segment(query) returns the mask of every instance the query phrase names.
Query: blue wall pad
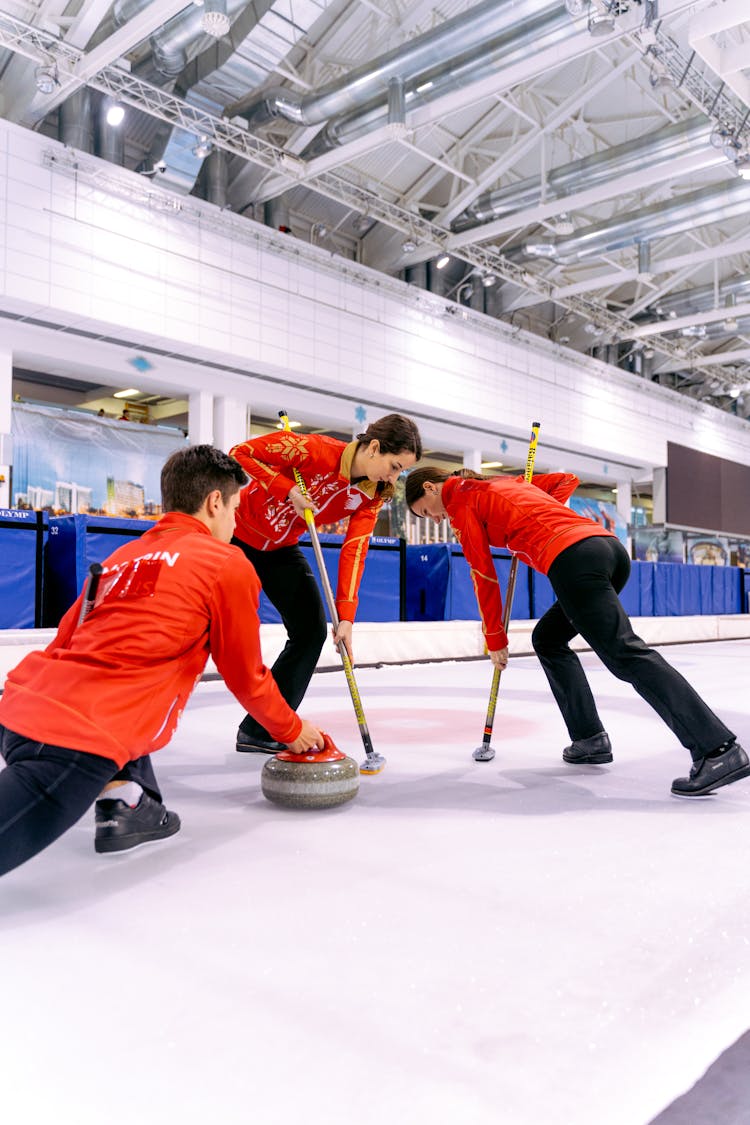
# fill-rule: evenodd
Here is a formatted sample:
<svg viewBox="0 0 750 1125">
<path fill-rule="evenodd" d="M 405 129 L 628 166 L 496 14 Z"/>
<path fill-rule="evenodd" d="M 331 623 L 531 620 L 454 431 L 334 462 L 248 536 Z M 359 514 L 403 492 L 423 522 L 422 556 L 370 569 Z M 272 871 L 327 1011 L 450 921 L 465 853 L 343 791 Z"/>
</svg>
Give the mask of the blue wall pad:
<svg viewBox="0 0 750 1125">
<path fill-rule="evenodd" d="M 403 541 L 397 538 L 385 537 L 373 537 L 370 542 L 359 592 L 359 604 L 356 617 L 357 621 L 397 621 L 404 619 L 402 569 Z M 335 596 L 337 583 L 339 558 L 343 536 L 320 534 L 319 538 L 329 579 Z M 262 623 L 279 623 L 282 618 L 263 592 L 260 599 L 259 615 Z M 309 538 L 306 534 L 300 541 L 300 545 L 315 577 L 320 586 L 317 564 Z M 330 619 L 326 605 L 326 618 Z"/>
<path fill-rule="evenodd" d="M 43 569 L 43 553 L 48 524 L 48 514 L 32 510 L 0 509 L 0 556 L 2 563 L 0 570 L 0 629 L 17 629 L 42 627 Z"/>
<path fill-rule="evenodd" d="M 45 552 L 45 577 L 44 626 L 55 627 L 67 609 L 75 600 L 83 587 L 91 562 L 101 562 L 125 543 L 137 538 L 154 525 L 152 521 L 81 515 L 50 517 L 49 530 Z"/>
<path fill-rule="evenodd" d="M 406 621 L 439 621 L 445 619 L 446 602 L 450 567 L 450 546 L 446 544 L 427 544 L 420 546 L 408 546 L 405 551 Z"/>
<path fill-rule="evenodd" d="M 476 620 L 480 617 L 469 567 L 460 548 L 453 546 L 451 550 L 451 561 L 446 608 L 446 618 L 456 620 Z M 515 593 L 512 609 L 511 619 L 530 619 L 531 615 L 528 570 L 526 564 L 520 563 L 517 570 Z M 491 552 L 504 606 L 506 594 L 511 560 L 510 555 L 493 548 Z"/>
</svg>

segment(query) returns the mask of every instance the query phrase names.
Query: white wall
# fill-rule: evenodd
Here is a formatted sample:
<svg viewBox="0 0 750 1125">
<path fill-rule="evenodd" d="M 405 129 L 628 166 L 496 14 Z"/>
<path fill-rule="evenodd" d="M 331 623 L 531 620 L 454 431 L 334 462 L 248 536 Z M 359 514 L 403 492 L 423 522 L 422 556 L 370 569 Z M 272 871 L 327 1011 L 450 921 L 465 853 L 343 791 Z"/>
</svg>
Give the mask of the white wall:
<svg viewBox="0 0 750 1125">
<path fill-rule="evenodd" d="M 144 179 L 5 122 L 0 122 L 0 309 L 45 323 L 0 319 L 0 341 L 19 366 L 37 364 L 165 393 L 225 395 L 264 413 L 282 407 L 310 418 L 352 424 L 356 405 L 364 404 L 370 421 L 388 409 L 401 409 L 417 416 L 429 446 L 462 452 L 471 448 L 497 460 L 499 434 L 509 442 L 508 459 L 524 455 L 531 421 L 542 422 L 538 467 L 564 467 L 601 481 L 643 478 L 651 466 L 665 464 L 667 439 L 747 464 L 750 460 L 750 424 L 611 368 L 453 304 L 197 200 L 184 199 L 181 213 L 165 208 L 165 196 Z M 142 352 L 155 365 L 147 375 L 135 375 L 127 360 Z M 76 177 L 68 165 L 77 157 L 80 166 Z M 103 342 L 75 332 L 108 336 Z M 174 354 L 155 357 L 153 348 Z M 48 153 L 61 164 L 49 166 Z"/>
</svg>

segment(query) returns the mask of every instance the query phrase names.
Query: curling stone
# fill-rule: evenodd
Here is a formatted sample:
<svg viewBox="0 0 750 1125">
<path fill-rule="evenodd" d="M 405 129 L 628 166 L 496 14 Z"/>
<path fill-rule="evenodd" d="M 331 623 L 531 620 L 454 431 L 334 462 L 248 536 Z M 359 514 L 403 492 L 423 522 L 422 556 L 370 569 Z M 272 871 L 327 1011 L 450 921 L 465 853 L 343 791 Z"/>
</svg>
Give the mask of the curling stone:
<svg viewBox="0 0 750 1125">
<path fill-rule="evenodd" d="M 285 807 L 318 809 L 334 807 L 355 798 L 359 787 L 359 768 L 356 762 L 337 749 L 329 735 L 324 734 L 324 750 L 299 754 L 283 751 L 265 761 L 261 776 L 262 793 L 271 801 Z"/>
</svg>

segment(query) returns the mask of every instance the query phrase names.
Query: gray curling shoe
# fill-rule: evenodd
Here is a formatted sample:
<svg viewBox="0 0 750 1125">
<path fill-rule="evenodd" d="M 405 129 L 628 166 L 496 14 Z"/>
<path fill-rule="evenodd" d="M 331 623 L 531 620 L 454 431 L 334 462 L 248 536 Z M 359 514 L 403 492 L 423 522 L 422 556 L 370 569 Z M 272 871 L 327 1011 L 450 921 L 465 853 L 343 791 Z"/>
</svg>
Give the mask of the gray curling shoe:
<svg viewBox="0 0 750 1125">
<path fill-rule="evenodd" d="M 689 777 L 678 778 L 673 781 L 671 791 L 673 795 L 683 797 L 693 797 L 706 795 L 718 788 L 750 775 L 750 762 L 744 749 L 735 741 L 722 752 L 697 760 L 692 767 Z"/>
<path fill-rule="evenodd" d="M 575 741 L 563 750 L 563 760 L 570 764 L 602 764 L 611 763 L 613 759 L 610 740 L 606 732 L 601 732 L 593 736 Z"/>
</svg>

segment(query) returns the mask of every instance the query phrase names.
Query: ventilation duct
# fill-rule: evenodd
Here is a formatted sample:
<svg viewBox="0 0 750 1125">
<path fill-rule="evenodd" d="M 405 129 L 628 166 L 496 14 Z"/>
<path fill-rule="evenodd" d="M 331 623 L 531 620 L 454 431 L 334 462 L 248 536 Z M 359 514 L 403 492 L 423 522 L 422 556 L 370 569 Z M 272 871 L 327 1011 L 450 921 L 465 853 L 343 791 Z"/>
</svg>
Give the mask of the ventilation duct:
<svg viewBox="0 0 750 1125">
<path fill-rule="evenodd" d="M 263 84 L 320 15 L 329 0 L 295 0 L 293 22 L 289 17 L 289 0 L 253 0 L 249 3 L 228 0 L 226 7 L 230 18 L 234 17 L 229 35 L 220 41 L 210 40 L 209 45 L 198 53 L 190 49 L 194 57 L 185 65 L 189 28 L 193 27 L 195 20 L 192 15 L 172 38 L 166 35 L 169 25 L 158 34 L 159 65 L 163 72 L 174 72 L 179 59 L 183 59 L 175 89 L 189 102 L 220 116 L 225 108 L 246 98 L 248 91 Z M 159 179 L 176 190 L 186 193 L 192 190 L 205 158 L 194 134 L 174 127 L 159 157 L 167 164 L 167 173 Z M 196 17 L 200 23 L 200 9 L 195 9 Z"/>
<path fill-rule="evenodd" d="M 93 149 L 93 142 L 94 134 L 92 104 L 92 92 L 86 87 L 81 87 L 72 94 L 59 106 L 59 138 L 62 143 L 85 153 L 91 153 Z"/>
<path fill-rule="evenodd" d="M 496 73 L 499 68 L 533 56 L 570 38 L 576 32 L 563 12 L 556 8 L 527 18 L 521 26 L 508 29 L 457 57 L 446 57 L 429 70 L 404 80 L 404 105 L 406 113 L 410 113 L 452 92 L 471 86 Z M 383 96 L 378 96 L 354 112 L 331 119 L 301 156 L 307 159 L 314 158 L 367 134 L 389 123 L 390 118 L 384 107 Z"/>
<path fill-rule="evenodd" d="M 713 340 L 747 335 L 750 331 L 750 316 L 735 318 L 729 316 L 730 309 L 728 311 L 729 327 L 726 321 L 717 321 L 709 324 L 697 326 L 700 332 L 690 332 L 686 329 L 680 330 L 677 335 L 690 337 L 695 336 L 702 340 L 708 339 Z M 662 334 L 672 335 L 667 327 Z"/>
<path fill-rule="evenodd" d="M 726 162 L 724 156 L 710 146 L 711 124 L 701 117 L 669 126 L 652 133 L 550 171 L 546 177 L 544 201 L 566 196 L 578 191 L 589 189 L 605 182 L 673 160 L 688 151 L 706 145 L 712 163 Z M 525 209 L 537 206 L 542 202 L 542 185 L 538 177 L 530 177 L 511 186 L 487 192 L 477 198 L 451 225 L 453 232 L 462 232 Z"/>
<path fill-rule="evenodd" d="M 717 301 L 727 303 L 730 297 L 744 301 L 750 300 L 750 275 L 743 275 L 739 277 L 725 281 L 716 287 L 712 284 L 678 292 L 659 298 L 656 306 L 649 309 L 655 318 L 663 319 L 664 316 L 673 313 L 677 316 L 686 315 L 690 313 L 707 311 L 715 307 Z"/>
<path fill-rule="evenodd" d="M 665 237 L 738 216 L 746 215 L 750 204 L 750 184 L 740 179 L 706 188 L 658 204 L 625 214 L 617 218 L 583 228 L 570 237 L 548 239 L 545 235 L 544 242 L 529 240 L 522 245 L 508 248 L 506 256 L 526 258 L 549 258 L 563 264 L 568 264 L 628 247 L 647 238 Z"/>
<path fill-rule="evenodd" d="M 428 32 L 356 69 L 317 92 L 304 96 L 283 88 L 272 89 L 246 112 L 250 127 L 255 130 L 280 116 L 300 125 L 320 124 L 335 116 L 361 110 L 376 100 L 384 112 L 390 78 L 400 78 L 405 84 L 408 110 L 410 97 L 419 83 L 427 83 L 447 71 L 449 65 L 491 49 L 498 37 L 515 27 L 520 28 L 529 21 L 543 18 L 555 21 L 564 20 L 569 34 L 575 31 L 559 3 L 547 4 L 540 14 L 538 0 L 485 0 L 466 13 L 445 22 Z"/>
</svg>

